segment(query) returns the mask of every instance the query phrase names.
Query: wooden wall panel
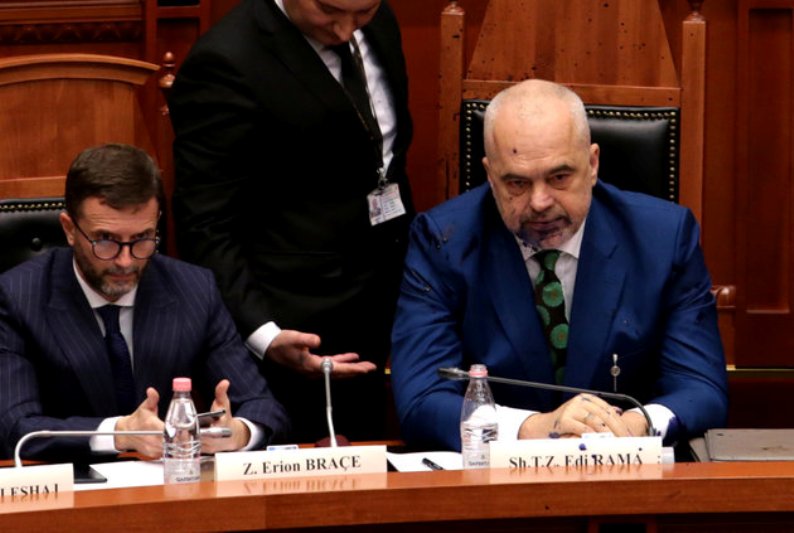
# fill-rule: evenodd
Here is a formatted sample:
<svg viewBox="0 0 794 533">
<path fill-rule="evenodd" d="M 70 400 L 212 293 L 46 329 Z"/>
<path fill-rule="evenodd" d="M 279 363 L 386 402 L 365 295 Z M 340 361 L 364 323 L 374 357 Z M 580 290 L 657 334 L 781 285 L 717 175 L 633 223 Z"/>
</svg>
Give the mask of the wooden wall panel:
<svg viewBox="0 0 794 533">
<path fill-rule="evenodd" d="M 391 0 L 390 3 L 400 23 L 409 77 L 409 101 L 414 124 L 414 140 L 408 156 L 408 170 L 418 210 L 424 211 L 446 199 L 446 192 L 438 188 L 437 174 L 438 134 L 439 71 L 441 67 L 439 63 L 440 46 L 439 41 L 439 27 L 440 13 L 447 4 L 447 0 Z M 467 47 L 467 57 L 470 57 L 487 7 L 487 2 L 482 0 L 461 0 L 457 3 L 466 10 L 465 38 Z"/>
<path fill-rule="evenodd" d="M 64 174 L 74 156 L 86 146 L 80 144 L 85 138 L 120 139 L 134 140 L 141 121 L 137 124 L 131 120 L 112 120 L 105 113 L 118 107 L 132 109 L 138 107 L 134 100 L 135 96 L 128 88 L 112 82 L 91 82 L 90 92 L 79 83 L 67 79 L 32 83 L 29 90 L 1 91 L 4 112 L 0 120 L 0 128 L 3 132 L 4 165 L 4 178 L 52 176 L 58 174 L 58 168 Z M 29 131 L 39 131 L 40 142 L 36 144 L 29 143 Z M 30 109 L 31 97 L 30 91 L 35 91 L 38 109 Z M 42 149 L 47 146 L 57 147 L 57 149 Z M 149 149 L 153 148 L 148 140 Z M 57 116 L 59 121 L 52 120 Z M 93 132 L 86 134 L 84 130 Z"/>
<path fill-rule="evenodd" d="M 794 192 L 791 157 L 794 127 L 791 123 L 794 64 L 793 40 L 794 0 L 706 0 L 701 7 L 707 23 L 705 154 L 701 224 L 704 252 L 715 284 L 737 286 L 737 313 L 725 312 L 719 316 L 729 362 L 741 367 L 794 366 L 790 354 L 794 345 L 789 307 L 793 295 L 790 280 Z M 564 70 L 572 80 L 586 73 L 608 79 L 628 80 L 633 76 L 631 65 L 662 56 L 666 65 L 645 81 L 664 87 L 678 68 L 682 38 L 681 22 L 691 10 L 689 0 L 660 0 L 656 3 L 632 0 L 560 2 L 549 0 L 539 5 L 536 17 L 563 17 L 571 23 L 564 34 L 548 35 L 541 26 L 533 42 L 515 48 L 515 57 L 547 43 L 539 68 L 551 65 Z M 98 53 L 143 58 L 142 0 L 0 0 L 0 56 L 60 51 Z M 415 140 L 409 155 L 409 171 L 418 208 L 423 211 L 446 199 L 436 184 L 439 88 L 439 18 L 448 0 L 389 0 L 402 28 L 410 85 L 410 104 L 415 123 Z M 161 20 L 158 26 L 157 52 L 173 51 L 179 64 L 198 33 L 195 20 Z M 488 27 L 484 18 L 489 2 L 502 0 L 458 0 L 458 5 L 465 10 L 466 63 L 471 62 L 476 41 L 481 32 L 497 40 L 506 28 Z M 577 55 L 577 34 L 590 31 L 603 36 L 605 53 L 593 58 Z M 211 0 L 211 18 L 214 23 L 237 4 L 240 0 Z M 670 50 L 652 50 L 644 46 L 645 36 L 665 31 Z M 167 121 L 160 125 L 159 149 L 168 166 Z M 598 21 L 599 10 L 618 10 L 618 22 Z M 754 259 L 756 249 L 768 251 L 764 260 Z M 622 65 L 607 59 L 615 48 Z M 660 18 L 664 24 L 648 27 L 647 20 Z M 517 5 L 527 0 L 506 0 Z M 68 22 L 68 32 L 58 20 Z M 527 73 L 510 72 L 515 78 Z M 510 57 L 498 61 L 510 65 Z M 566 10 L 563 4 L 577 7 Z"/>
<path fill-rule="evenodd" d="M 737 49 L 737 17 L 738 9 L 736 0 L 706 1 L 702 9 L 708 25 L 706 77 L 706 115 L 705 152 L 702 230 L 702 242 L 707 261 L 714 283 L 724 285 L 736 284 L 736 188 L 735 183 L 736 161 L 733 155 L 736 151 Z"/>
<path fill-rule="evenodd" d="M 791 311 L 791 292 L 792 201 L 794 194 L 792 151 L 794 144 L 792 121 L 794 78 L 794 2 L 742 1 L 739 6 L 738 59 L 739 67 L 737 113 L 736 182 L 739 201 L 736 220 L 737 299 L 736 332 L 737 347 L 736 364 L 742 366 L 794 367 L 794 316 Z"/>
<path fill-rule="evenodd" d="M 467 77 L 476 79 L 519 80 L 534 77 L 556 80 L 563 83 L 663 87 L 677 87 L 679 84 L 657 0 L 612 0 L 608 2 L 575 2 L 555 0 L 490 0 L 489 7 L 478 41 L 478 50 L 472 58 Z M 499 50 L 499 56 L 488 56 L 488 50 Z M 527 57 L 536 58 L 532 65 L 527 65 Z M 510 48 L 500 47 L 502 42 L 511 42 Z"/>
</svg>

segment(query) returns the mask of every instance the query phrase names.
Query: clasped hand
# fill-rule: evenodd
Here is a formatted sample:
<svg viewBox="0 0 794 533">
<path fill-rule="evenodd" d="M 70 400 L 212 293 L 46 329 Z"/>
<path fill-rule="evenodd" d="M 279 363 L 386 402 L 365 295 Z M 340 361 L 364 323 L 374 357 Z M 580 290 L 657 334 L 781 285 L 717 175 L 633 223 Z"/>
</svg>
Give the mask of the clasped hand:
<svg viewBox="0 0 794 533">
<path fill-rule="evenodd" d="M 211 427 L 227 427 L 231 429 L 232 436 L 224 438 L 212 438 L 202 437 L 202 453 L 211 454 L 222 451 L 230 451 L 239 449 L 245 446 L 250 438 L 250 432 L 245 423 L 238 419 L 232 417 L 230 402 L 228 396 L 229 381 L 224 379 L 219 382 L 215 390 L 215 397 L 211 410 L 225 409 L 225 414 L 212 422 Z M 115 427 L 116 431 L 138 431 L 147 430 L 156 431 L 161 434 L 164 430 L 164 423 L 158 416 L 159 392 L 150 386 L 146 391 L 147 397 L 131 415 L 119 418 Z M 117 450 L 124 451 L 133 451 L 151 458 L 160 458 L 163 453 L 163 438 L 159 435 L 117 435 L 114 440 L 114 445 Z"/>
<path fill-rule="evenodd" d="M 578 437 L 585 433 L 596 432 L 610 432 L 617 437 L 630 436 L 640 436 L 647 433 L 647 422 L 643 415 L 632 411 L 624 412 L 620 409 L 591 394 L 580 394 L 566 402 L 552 412 L 535 414 L 529 417 L 523 422 L 519 431 L 519 439 L 538 438 Z"/>
</svg>

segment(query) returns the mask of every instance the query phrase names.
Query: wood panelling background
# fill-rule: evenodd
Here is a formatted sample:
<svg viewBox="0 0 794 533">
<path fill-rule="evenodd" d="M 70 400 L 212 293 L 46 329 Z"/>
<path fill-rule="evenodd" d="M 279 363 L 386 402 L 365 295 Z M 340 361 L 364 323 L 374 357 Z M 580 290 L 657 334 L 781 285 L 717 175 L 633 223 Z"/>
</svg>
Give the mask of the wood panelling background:
<svg viewBox="0 0 794 533">
<path fill-rule="evenodd" d="M 792 202 L 794 195 L 792 156 L 794 141 L 792 122 L 794 79 L 794 1 L 741 0 L 739 4 L 737 30 L 737 75 L 736 182 L 738 203 L 736 211 L 736 276 L 744 290 L 738 293 L 738 304 L 736 320 L 737 364 L 751 366 L 760 363 L 776 366 L 794 366 L 794 316 L 792 312 Z"/>
<path fill-rule="evenodd" d="M 701 11 L 707 22 L 707 46 L 704 180 L 702 190 L 702 241 L 714 284 L 736 286 L 736 311 L 721 314 L 721 328 L 730 362 L 740 367 L 794 368 L 794 317 L 791 312 L 794 289 L 791 282 L 794 208 L 794 0 L 704 0 Z M 105 53 L 145 59 L 142 0 L 0 0 L 0 56 L 57 51 Z M 448 0 L 389 0 L 401 24 L 410 80 L 410 102 L 415 125 L 415 139 L 409 157 L 409 170 L 418 208 L 422 211 L 444 200 L 445 192 L 438 186 L 439 18 Z M 681 22 L 691 10 L 688 0 L 657 0 L 664 24 L 654 31 L 666 32 L 670 50 L 647 50 L 647 61 L 664 56 L 657 79 L 669 78 L 671 67 L 680 71 L 682 33 Z M 181 62 L 200 30 L 195 20 L 164 17 L 157 22 L 156 56 L 171 50 Z M 560 48 L 576 41 L 580 19 L 609 1 L 582 0 L 582 11 L 554 14 L 556 0 L 547 0 L 539 17 L 561 16 L 572 22 L 566 33 L 536 37 L 556 39 Z M 467 11 L 465 31 L 468 64 L 484 21 L 488 0 L 458 0 L 458 5 Z M 573 76 L 631 77 L 631 65 L 609 65 L 597 59 L 570 67 Z M 624 46 L 643 46 L 645 36 L 622 32 L 618 22 L 612 40 L 601 43 L 603 50 Z M 210 0 L 211 22 L 220 19 L 239 0 Z M 158 134 L 160 158 L 168 165 L 170 144 L 166 131 Z M 49 21 L 46 15 L 55 5 L 74 7 Z M 531 50 L 532 42 L 509 52 L 519 56 Z M 516 26 L 526 14 L 518 12 L 525 0 L 516 0 Z M 96 13 L 112 13 L 110 23 Z M 151 108 L 151 121 L 158 121 L 156 109 Z M 486 33 L 498 38 L 500 27 Z M 531 73 L 518 71 L 516 78 Z"/>
</svg>

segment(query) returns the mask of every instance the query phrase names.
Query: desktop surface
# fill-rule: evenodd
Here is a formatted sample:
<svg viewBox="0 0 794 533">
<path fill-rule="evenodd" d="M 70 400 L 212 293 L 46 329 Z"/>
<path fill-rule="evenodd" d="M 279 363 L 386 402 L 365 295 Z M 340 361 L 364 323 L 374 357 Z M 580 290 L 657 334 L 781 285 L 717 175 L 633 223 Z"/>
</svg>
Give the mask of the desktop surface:
<svg viewBox="0 0 794 533">
<path fill-rule="evenodd" d="M 324 527 L 341 531 L 398 531 L 410 524 L 413 531 L 512 531 L 531 526 L 552 527 L 560 531 L 584 531 L 598 523 L 627 522 L 653 525 L 655 531 L 674 531 L 694 525 L 736 531 L 755 531 L 762 524 L 766 531 L 794 530 L 794 463 L 783 462 L 739 463 L 693 463 L 573 469 L 447 471 L 375 474 L 268 480 L 200 483 L 100 490 L 4 500 L 0 504 L 0 530 L 16 528 L 54 530 L 160 529 L 189 530 L 238 530 L 293 529 Z"/>
</svg>

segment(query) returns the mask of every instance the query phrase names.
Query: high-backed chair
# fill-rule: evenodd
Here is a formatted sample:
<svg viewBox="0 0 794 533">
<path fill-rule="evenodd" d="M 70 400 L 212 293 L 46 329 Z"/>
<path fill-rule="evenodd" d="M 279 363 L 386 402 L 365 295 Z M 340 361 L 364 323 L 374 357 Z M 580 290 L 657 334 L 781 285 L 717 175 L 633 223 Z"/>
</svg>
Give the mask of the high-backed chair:
<svg viewBox="0 0 794 533">
<path fill-rule="evenodd" d="M 0 256 L 0 272 L 3 272 L 54 247 L 66 245 L 66 239 L 58 219 L 58 215 L 64 208 L 63 197 L 59 198 L 40 198 L 32 199 L 0 200 L 0 241 L 3 247 L 3 252 Z"/>
<path fill-rule="evenodd" d="M 465 10 L 454 0 L 450 0 L 442 14 L 440 28 L 441 36 L 438 165 L 438 189 L 450 198 L 483 182 L 482 114 L 487 102 L 503 89 L 526 78 L 540 78 L 562 83 L 578 93 L 587 107 L 593 138 L 602 148 L 599 178 L 625 189 L 641 191 L 678 202 L 691 209 L 699 220 L 702 216 L 706 59 L 706 23 L 699 10 L 703 0 L 687 0 L 691 11 L 681 23 L 671 20 L 676 10 L 663 9 L 661 0 L 611 0 L 607 2 L 585 2 L 578 0 L 488 0 L 475 45 L 468 46 Z M 733 311 L 736 291 L 735 286 L 714 286 L 723 338 L 730 354 Z"/>
<path fill-rule="evenodd" d="M 153 64 L 121 57 L 87 54 L 49 54 L 0 58 L 0 186 L 0 245 L 3 249 L 0 272 L 51 247 L 66 244 L 57 216 L 63 207 L 65 173 L 74 157 L 85 148 L 108 142 L 120 142 L 136 145 L 154 155 L 154 144 L 145 120 L 139 100 L 141 88 L 159 67 Z"/>
<path fill-rule="evenodd" d="M 668 26 L 658 0 L 614 0 L 607 2 L 582 2 L 578 0 L 488 0 L 475 46 L 466 46 L 465 11 L 451 0 L 441 17 L 441 57 L 439 117 L 439 187 L 450 198 L 482 180 L 476 113 L 499 91 L 526 78 L 542 78 L 567 85 L 581 96 L 588 108 L 594 140 L 602 147 L 602 167 L 598 177 L 624 188 L 639 190 L 683 203 L 699 217 L 702 209 L 703 136 L 705 60 L 705 22 L 698 11 L 699 2 L 690 2 L 691 12 L 679 27 Z M 681 37 L 680 47 L 669 39 L 670 35 Z M 645 146 L 652 146 L 653 156 L 646 156 Z"/>
<path fill-rule="evenodd" d="M 678 198 L 678 136 L 679 109 L 671 107 L 638 107 L 586 105 L 593 143 L 598 143 L 601 148 L 599 178 L 622 189 L 645 193 L 677 202 Z M 480 99 L 467 99 L 462 102 L 460 120 L 460 193 L 464 192 L 484 182 L 487 177 L 481 162 L 484 154 L 483 129 L 484 116 L 488 101 Z"/>
</svg>

